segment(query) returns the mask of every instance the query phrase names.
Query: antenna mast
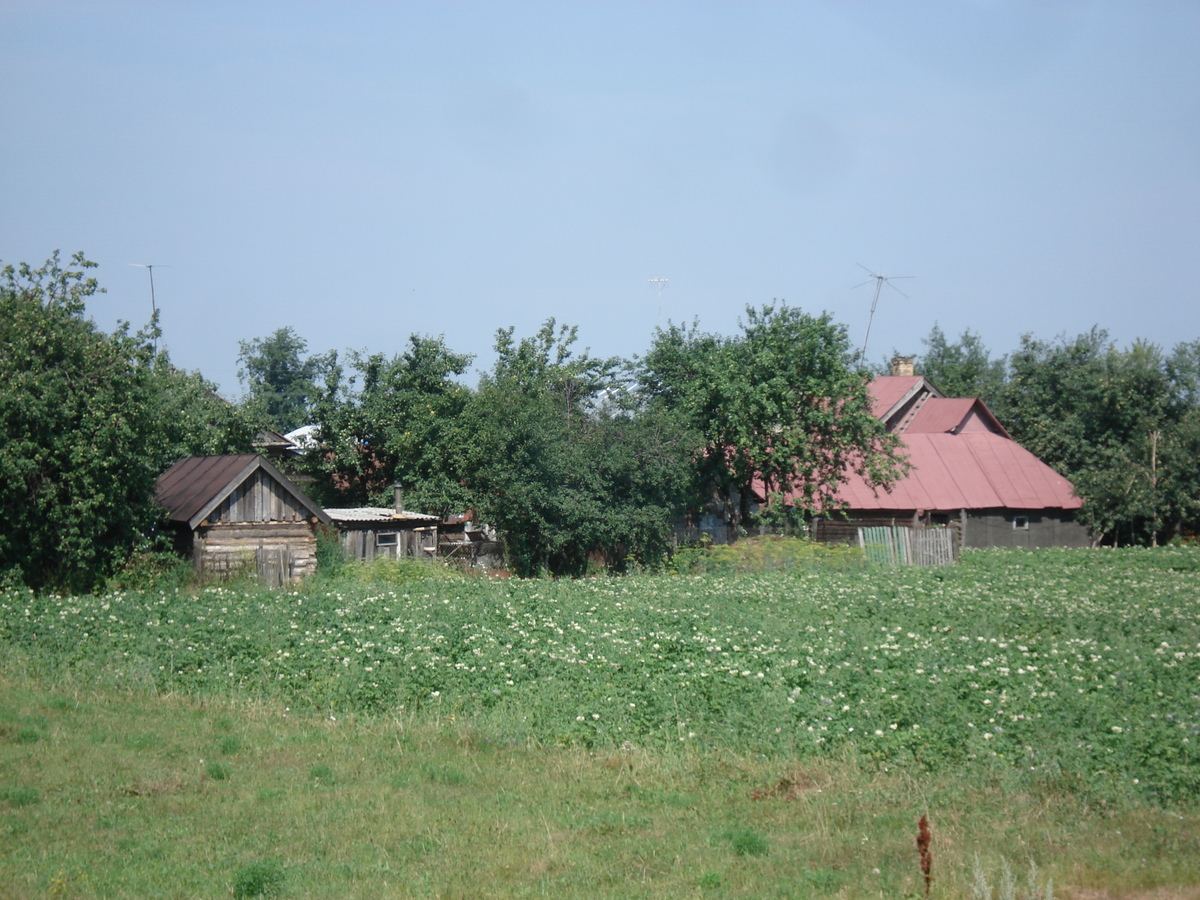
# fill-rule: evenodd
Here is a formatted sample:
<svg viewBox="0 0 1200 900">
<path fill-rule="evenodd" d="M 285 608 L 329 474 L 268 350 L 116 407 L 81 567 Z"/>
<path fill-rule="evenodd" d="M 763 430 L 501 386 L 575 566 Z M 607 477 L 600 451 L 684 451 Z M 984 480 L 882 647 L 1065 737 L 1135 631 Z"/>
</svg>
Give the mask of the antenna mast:
<svg viewBox="0 0 1200 900">
<path fill-rule="evenodd" d="M 875 284 L 874 293 L 864 341 L 859 356 L 859 365 L 863 365 L 865 361 L 865 355 L 872 323 L 882 286 L 886 283 L 904 297 L 910 299 L 906 294 L 891 284 L 891 279 L 902 278 L 912 278 L 916 276 L 884 276 L 875 273 L 858 263 L 858 265 L 870 274 L 870 279 L 855 286 L 855 288 L 863 286 L 873 280 Z"/>
<path fill-rule="evenodd" d="M 126 263 L 126 265 L 144 268 L 148 270 L 150 284 L 152 304 L 152 315 L 156 315 L 157 311 L 153 275 L 153 268 L 157 267 L 170 267 L 158 264 L 142 264 Z M 155 353 L 157 349 L 157 336 L 155 336 L 153 343 Z"/>
</svg>

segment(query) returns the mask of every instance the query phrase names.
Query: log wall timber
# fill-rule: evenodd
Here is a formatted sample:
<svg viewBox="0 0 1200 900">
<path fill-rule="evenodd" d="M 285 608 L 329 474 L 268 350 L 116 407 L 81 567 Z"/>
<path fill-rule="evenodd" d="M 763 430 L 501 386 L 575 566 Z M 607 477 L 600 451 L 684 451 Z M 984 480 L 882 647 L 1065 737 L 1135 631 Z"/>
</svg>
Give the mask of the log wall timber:
<svg viewBox="0 0 1200 900">
<path fill-rule="evenodd" d="M 198 572 L 203 577 L 226 577 L 240 573 L 255 573 L 263 583 L 272 586 L 281 586 L 316 573 L 316 538 L 310 523 L 302 521 L 292 524 L 275 522 L 271 523 L 222 524 L 202 526 L 195 533 L 193 552 Z"/>
</svg>

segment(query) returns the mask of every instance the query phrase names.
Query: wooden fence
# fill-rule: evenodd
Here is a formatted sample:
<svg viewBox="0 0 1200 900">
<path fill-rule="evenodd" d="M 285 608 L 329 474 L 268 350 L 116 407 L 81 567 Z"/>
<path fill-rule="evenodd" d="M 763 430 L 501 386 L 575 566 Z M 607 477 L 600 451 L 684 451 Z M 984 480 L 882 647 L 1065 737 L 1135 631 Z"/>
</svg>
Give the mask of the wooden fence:
<svg viewBox="0 0 1200 900">
<path fill-rule="evenodd" d="M 954 562 L 958 543 L 954 528 L 925 528 L 917 529 L 897 526 L 859 527 L 858 532 L 858 546 L 863 549 L 868 560 L 875 563 L 890 565 L 908 565 L 927 566 L 946 565 Z"/>
</svg>

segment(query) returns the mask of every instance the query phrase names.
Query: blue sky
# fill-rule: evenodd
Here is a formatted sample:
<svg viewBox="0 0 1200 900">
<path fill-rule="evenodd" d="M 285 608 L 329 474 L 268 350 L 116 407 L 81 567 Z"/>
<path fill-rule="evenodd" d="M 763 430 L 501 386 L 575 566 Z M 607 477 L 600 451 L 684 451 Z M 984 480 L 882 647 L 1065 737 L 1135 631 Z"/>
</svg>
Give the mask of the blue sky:
<svg viewBox="0 0 1200 900">
<path fill-rule="evenodd" d="M 151 305 L 146 271 L 124 263 L 152 263 L 166 346 L 177 366 L 199 370 L 235 398 L 238 343 L 290 324 L 315 351 L 350 348 L 399 353 L 412 332 L 437 335 L 487 368 L 497 327 L 531 335 L 548 316 L 579 327 L 580 340 L 596 354 L 630 356 L 648 348 L 660 313 L 651 277 L 663 276 L 662 320 L 698 321 L 705 330 L 732 333 L 745 306 L 779 300 L 834 316 L 861 345 L 873 296 L 865 271 L 914 276 L 881 293 L 867 356 L 918 351 L 935 321 L 952 337 L 969 327 L 998 355 L 1013 349 L 1024 331 L 1048 338 L 1101 326 L 1122 346 L 1140 337 L 1166 346 L 1200 337 L 1195 269 L 1200 246 L 1200 3 L 1027 2 L 463 3 L 58 2 L 0 0 L 0 260 L 41 262 L 56 248 L 96 259 L 105 293 L 88 308 L 101 327 L 146 320 Z"/>
</svg>

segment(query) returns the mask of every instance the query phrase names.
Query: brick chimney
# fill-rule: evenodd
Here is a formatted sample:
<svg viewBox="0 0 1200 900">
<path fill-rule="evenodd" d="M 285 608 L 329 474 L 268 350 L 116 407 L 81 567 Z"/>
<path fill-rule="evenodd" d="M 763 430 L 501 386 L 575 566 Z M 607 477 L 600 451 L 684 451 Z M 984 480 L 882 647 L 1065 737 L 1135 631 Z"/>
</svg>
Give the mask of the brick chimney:
<svg viewBox="0 0 1200 900">
<path fill-rule="evenodd" d="M 891 359 L 891 374 L 894 376 L 914 376 L 914 356 L 896 356 Z"/>
</svg>

